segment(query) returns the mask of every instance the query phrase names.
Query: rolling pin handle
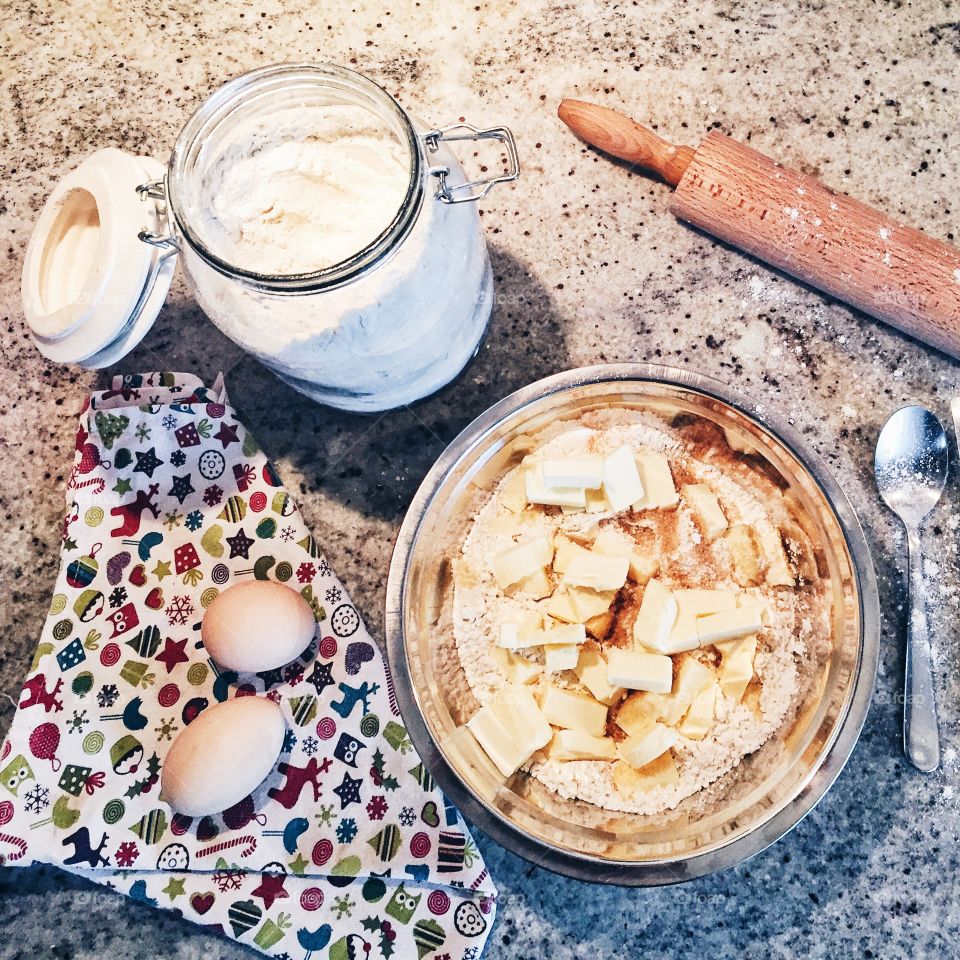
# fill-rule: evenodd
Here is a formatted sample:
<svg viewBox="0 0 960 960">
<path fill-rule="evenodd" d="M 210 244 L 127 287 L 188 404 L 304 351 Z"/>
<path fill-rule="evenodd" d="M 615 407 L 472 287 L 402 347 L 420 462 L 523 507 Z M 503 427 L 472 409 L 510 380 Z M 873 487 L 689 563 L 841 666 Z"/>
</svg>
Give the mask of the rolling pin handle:
<svg viewBox="0 0 960 960">
<path fill-rule="evenodd" d="M 558 116 L 575 134 L 587 143 L 618 158 L 638 165 L 659 176 L 672 187 L 676 187 L 695 153 L 694 148 L 671 144 L 650 130 L 615 110 L 581 101 L 568 99 L 561 102 L 558 109 Z"/>
</svg>

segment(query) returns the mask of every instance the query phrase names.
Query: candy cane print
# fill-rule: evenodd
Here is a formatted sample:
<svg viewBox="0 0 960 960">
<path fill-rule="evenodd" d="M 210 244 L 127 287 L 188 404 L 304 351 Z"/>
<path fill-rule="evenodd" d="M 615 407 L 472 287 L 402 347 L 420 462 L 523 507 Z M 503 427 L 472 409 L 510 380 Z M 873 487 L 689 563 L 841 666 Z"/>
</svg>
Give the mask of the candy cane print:
<svg viewBox="0 0 960 960">
<path fill-rule="evenodd" d="M 485 867 L 481 872 L 470 885 L 470 889 L 475 891 L 480 885 L 488 876 L 488 872 Z"/>
<path fill-rule="evenodd" d="M 245 844 L 247 845 L 238 853 L 241 858 L 249 857 L 255 850 L 257 845 L 256 838 L 250 835 L 245 835 L 205 848 L 197 852 L 196 857 L 198 858 L 214 854 L 235 847 Z"/>
<path fill-rule="evenodd" d="M 18 852 L 7 855 L 0 854 L 0 864 L 8 862 L 14 862 L 22 858 L 25 854 L 27 850 L 27 844 L 24 839 L 11 835 L 0 833 L 0 842 L 9 844 L 17 848 Z"/>
</svg>

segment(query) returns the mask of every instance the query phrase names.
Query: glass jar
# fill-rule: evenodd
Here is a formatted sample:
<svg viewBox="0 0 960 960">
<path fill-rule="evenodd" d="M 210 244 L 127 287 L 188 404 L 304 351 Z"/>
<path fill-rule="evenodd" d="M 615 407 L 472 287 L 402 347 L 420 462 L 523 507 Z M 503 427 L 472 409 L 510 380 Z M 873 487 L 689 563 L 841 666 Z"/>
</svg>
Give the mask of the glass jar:
<svg viewBox="0 0 960 960">
<path fill-rule="evenodd" d="M 236 78 L 210 96 L 181 129 L 164 177 L 147 160 L 108 150 L 90 156 L 49 198 L 29 246 L 23 281 L 24 310 L 40 350 L 55 359 L 102 367 L 128 352 L 149 328 L 170 283 L 174 257 L 182 262 L 192 291 L 204 311 L 219 328 L 297 390 L 329 406 L 361 411 L 387 410 L 427 396 L 454 379 L 479 348 L 492 310 L 492 273 L 475 203 L 497 183 L 517 179 L 519 168 L 513 136 L 504 126 L 480 131 L 464 123 L 437 130 L 411 116 L 381 86 L 353 71 L 330 65 L 294 64 L 265 67 Z M 233 163 L 231 150 L 256 155 L 269 135 L 281 143 L 290 138 L 289 118 L 332 106 L 359 108 L 406 168 L 406 189 L 396 210 L 381 211 L 385 227 L 348 257 L 304 272 L 259 273 L 248 262 L 234 263 L 211 216 L 213 172 Z M 469 182 L 449 145 L 452 141 L 493 139 L 505 145 L 509 167 L 499 175 Z M 103 264 L 112 255 L 128 278 L 125 293 L 106 305 L 96 279 L 121 271 Z M 105 185 L 95 186 L 97 175 L 123 196 L 121 229 L 114 229 Z M 133 221 L 140 223 L 138 249 L 103 250 L 123 245 Z M 102 319 L 110 305 L 117 323 Z"/>
</svg>

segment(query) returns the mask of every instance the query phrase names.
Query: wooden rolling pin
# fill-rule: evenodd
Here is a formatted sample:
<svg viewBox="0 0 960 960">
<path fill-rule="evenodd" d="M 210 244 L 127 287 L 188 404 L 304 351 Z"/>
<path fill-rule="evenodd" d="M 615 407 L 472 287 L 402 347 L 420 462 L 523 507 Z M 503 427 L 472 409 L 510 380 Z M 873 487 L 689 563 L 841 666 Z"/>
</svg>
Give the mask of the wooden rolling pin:
<svg viewBox="0 0 960 960">
<path fill-rule="evenodd" d="M 575 100 L 563 100 L 558 111 L 559 118 L 585 142 L 658 175 L 675 190 L 669 210 L 679 217 L 793 276 L 956 357 L 960 357 L 960 251 L 777 162 L 727 136 L 711 131 L 696 149 L 670 144 L 648 129 L 614 110 Z"/>
</svg>

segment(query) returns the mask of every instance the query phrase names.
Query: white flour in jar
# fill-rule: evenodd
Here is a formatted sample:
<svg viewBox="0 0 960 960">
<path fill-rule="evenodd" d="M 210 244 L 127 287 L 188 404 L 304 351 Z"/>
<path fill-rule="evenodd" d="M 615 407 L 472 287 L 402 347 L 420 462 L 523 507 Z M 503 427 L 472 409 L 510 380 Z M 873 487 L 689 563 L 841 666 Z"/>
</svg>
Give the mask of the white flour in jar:
<svg viewBox="0 0 960 960">
<path fill-rule="evenodd" d="M 364 107 L 348 104 L 332 104 L 320 107 L 292 108 L 238 127 L 205 172 L 203 192 L 211 199 L 199 225 L 213 251 L 222 259 L 242 269 L 263 274 L 288 275 L 315 271 L 342 262 L 367 246 L 387 228 L 400 209 L 407 190 L 410 173 L 409 157 L 399 139 Z"/>
</svg>

